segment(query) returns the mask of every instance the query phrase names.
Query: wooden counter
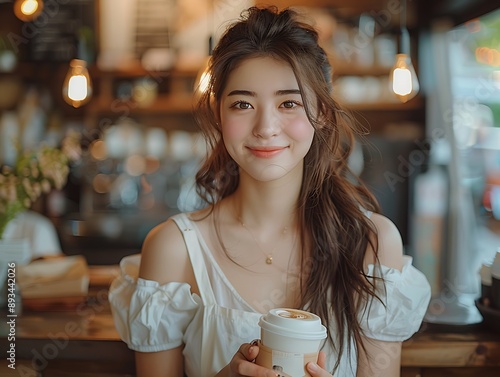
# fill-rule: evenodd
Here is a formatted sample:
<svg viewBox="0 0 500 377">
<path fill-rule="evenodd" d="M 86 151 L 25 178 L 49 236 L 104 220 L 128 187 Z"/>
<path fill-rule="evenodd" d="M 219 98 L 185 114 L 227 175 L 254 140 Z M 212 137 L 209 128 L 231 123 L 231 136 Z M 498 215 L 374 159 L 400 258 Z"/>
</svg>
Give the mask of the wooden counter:
<svg viewBox="0 0 500 377">
<path fill-rule="evenodd" d="M 403 344 L 401 364 L 402 364 L 402 377 L 436 377 L 449 376 L 500 377 L 500 334 L 492 332 L 480 325 L 465 330 L 459 327 L 454 331 L 437 326 L 424 323 L 419 332 Z"/>
<path fill-rule="evenodd" d="M 32 376 L 63 376 L 65 371 L 72 370 L 72 376 L 132 376 L 134 372 L 134 362 L 133 353 L 119 338 L 114 326 L 111 314 L 105 308 L 97 305 L 87 307 L 79 313 L 25 313 L 16 320 L 16 361 L 23 361 L 21 368 L 29 370 L 31 374 L 11 374 L 17 376 L 21 375 Z M 500 335 L 483 331 L 459 333 L 443 332 L 432 332 L 425 329 L 404 343 L 402 356 L 403 376 L 479 376 L 483 377 L 500 376 Z M 0 328 L 2 350 L 8 349 L 6 321 L 2 321 Z M 4 362 L 1 375 L 6 376 L 3 372 L 6 367 Z M 34 370 L 40 371 L 37 375 Z"/>
<path fill-rule="evenodd" d="M 94 285 L 85 304 L 72 311 L 64 312 L 33 312 L 25 311 L 16 319 L 15 336 L 16 370 L 9 369 L 5 357 L 0 361 L 0 376 L 44 376 L 57 377 L 70 375 L 74 377 L 106 376 L 113 377 L 134 375 L 134 354 L 119 338 L 114 326 L 107 299 L 107 286 L 98 287 Z M 500 376 L 500 334 L 491 332 L 479 326 L 471 331 L 445 331 L 424 324 L 419 332 L 403 344 L 402 361 L 402 377 L 468 376 L 495 377 Z M 6 312 L 3 312 L 0 324 L 0 348 L 5 356 L 11 342 L 7 339 L 10 329 Z"/>
</svg>

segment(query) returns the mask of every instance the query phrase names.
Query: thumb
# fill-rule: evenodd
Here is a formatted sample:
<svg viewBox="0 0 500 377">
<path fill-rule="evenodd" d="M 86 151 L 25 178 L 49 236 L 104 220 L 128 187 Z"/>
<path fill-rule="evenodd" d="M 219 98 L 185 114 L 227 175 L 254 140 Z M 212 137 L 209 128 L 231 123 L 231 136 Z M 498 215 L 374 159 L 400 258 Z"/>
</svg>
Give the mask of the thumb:
<svg viewBox="0 0 500 377">
<path fill-rule="evenodd" d="M 324 374 L 325 372 L 319 365 L 313 362 L 309 362 L 306 366 L 307 370 L 311 375 L 313 377 L 320 377 L 328 375 L 329 377 L 329 374 Z"/>
</svg>

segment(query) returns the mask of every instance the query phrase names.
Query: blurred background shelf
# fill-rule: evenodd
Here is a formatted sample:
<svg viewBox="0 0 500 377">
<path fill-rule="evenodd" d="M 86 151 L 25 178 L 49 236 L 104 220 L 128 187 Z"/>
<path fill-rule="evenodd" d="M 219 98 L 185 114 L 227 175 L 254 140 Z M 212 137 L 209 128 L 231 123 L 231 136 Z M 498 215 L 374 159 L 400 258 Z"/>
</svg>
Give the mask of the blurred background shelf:
<svg viewBox="0 0 500 377">
<path fill-rule="evenodd" d="M 347 108 L 351 110 L 362 111 L 382 111 L 380 112 L 389 111 L 414 111 L 412 110 L 422 111 L 425 107 L 425 103 L 422 97 L 417 97 L 413 99 L 406 103 L 396 102 L 373 102 L 351 103 L 338 101 Z"/>
</svg>

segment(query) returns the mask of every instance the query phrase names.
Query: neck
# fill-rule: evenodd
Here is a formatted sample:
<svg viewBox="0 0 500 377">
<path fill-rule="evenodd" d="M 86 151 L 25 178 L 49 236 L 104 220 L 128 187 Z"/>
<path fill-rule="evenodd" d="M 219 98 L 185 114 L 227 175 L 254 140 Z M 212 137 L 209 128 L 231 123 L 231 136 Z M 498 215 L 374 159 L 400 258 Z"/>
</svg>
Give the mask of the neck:
<svg viewBox="0 0 500 377">
<path fill-rule="evenodd" d="M 299 197 L 300 185 L 289 182 L 269 182 L 263 183 L 254 181 L 250 184 L 246 181 L 246 177 L 241 177 L 240 184 L 238 188 L 232 196 L 232 205 L 234 214 L 238 221 L 242 222 L 259 232 L 268 233 L 274 233 L 286 227 L 291 229 L 295 222 L 297 203 Z"/>
</svg>

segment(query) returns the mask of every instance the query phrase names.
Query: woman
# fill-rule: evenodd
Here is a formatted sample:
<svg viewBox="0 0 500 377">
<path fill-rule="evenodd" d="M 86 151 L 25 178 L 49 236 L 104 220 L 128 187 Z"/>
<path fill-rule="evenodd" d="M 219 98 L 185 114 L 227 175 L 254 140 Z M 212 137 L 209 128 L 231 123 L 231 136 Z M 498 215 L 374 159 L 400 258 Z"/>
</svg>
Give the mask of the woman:
<svg viewBox="0 0 500 377">
<path fill-rule="evenodd" d="M 209 155 L 197 175 L 198 192 L 209 205 L 204 209 L 193 213 L 177 215 L 153 229 L 144 242 L 138 281 L 126 276 L 117 279 L 111 287 L 110 298 L 118 330 L 136 354 L 137 376 L 276 376 L 275 372 L 256 365 L 254 361 L 260 349 L 251 339 L 259 338 L 260 332 L 257 322 L 262 314 L 275 307 L 302 308 L 319 315 L 330 332 L 317 362 L 306 365 L 311 376 L 399 376 L 401 343 L 418 330 L 430 297 L 429 285 L 421 273 L 411 266 L 411 259 L 402 255 L 401 237 L 394 224 L 379 213 L 375 200 L 361 184 L 353 185 L 347 163 L 354 136 L 353 124 L 331 97 L 331 72 L 327 56 L 317 43 L 317 34 L 310 26 L 303 24 L 292 10 L 260 9 L 254 7 L 248 10 L 242 19 L 227 30 L 214 50 L 210 66 L 211 80 L 197 107 L 197 118 L 209 141 Z"/>
</svg>

